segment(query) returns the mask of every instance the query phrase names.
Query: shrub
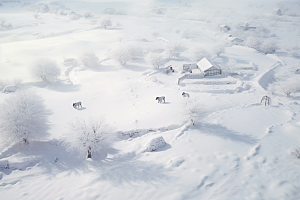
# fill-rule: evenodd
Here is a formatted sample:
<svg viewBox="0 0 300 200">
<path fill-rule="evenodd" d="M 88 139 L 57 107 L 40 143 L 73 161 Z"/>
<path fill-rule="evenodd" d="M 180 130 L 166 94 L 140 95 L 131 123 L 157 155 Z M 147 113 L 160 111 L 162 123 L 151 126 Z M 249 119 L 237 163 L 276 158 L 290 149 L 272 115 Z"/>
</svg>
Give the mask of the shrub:
<svg viewBox="0 0 300 200">
<path fill-rule="evenodd" d="M 205 50 L 199 47 L 198 47 L 194 49 L 192 55 L 192 61 L 193 59 L 196 63 L 197 62 L 206 57 L 207 58 L 211 57 L 210 56 L 210 54 Z"/>
<path fill-rule="evenodd" d="M 140 49 L 132 45 L 122 45 L 115 48 L 111 51 L 111 58 L 115 60 L 121 64 L 122 65 L 124 65 L 129 61 L 133 59 L 136 59 L 139 55 Z"/>
<path fill-rule="evenodd" d="M 82 65 L 83 65 L 89 68 L 93 68 L 98 66 L 99 64 L 99 58 L 94 54 L 96 53 L 89 51 L 85 51 L 87 52 L 83 52 L 79 57 L 80 62 L 81 60 Z"/>
<path fill-rule="evenodd" d="M 31 67 L 31 72 L 34 77 L 42 80 L 49 83 L 54 83 L 58 81 L 58 78 L 60 74 L 61 70 L 58 66 L 55 60 L 46 58 L 41 58 L 34 61 Z"/>
<path fill-rule="evenodd" d="M 44 104 L 44 100 L 34 92 L 27 90 L 21 90 L 11 95 L 3 101 L 0 105 L 0 135 L 2 139 L 11 142 L 18 142 L 22 141 L 26 144 L 29 144 L 29 140 L 43 139 L 47 137 L 48 123 L 48 117 L 50 113 L 46 108 Z"/>
<path fill-rule="evenodd" d="M 112 22 L 109 18 L 105 18 L 101 20 L 100 21 L 100 26 L 105 29 L 106 29 L 110 26 L 112 26 Z"/>
<path fill-rule="evenodd" d="M 182 52 L 184 51 L 184 47 L 180 42 L 176 41 L 177 42 L 171 42 L 166 45 L 165 50 L 169 58 L 169 59 L 177 57 L 179 57 Z"/>
<path fill-rule="evenodd" d="M 159 67 L 162 63 L 163 65 L 163 58 L 159 53 L 155 53 L 149 52 L 145 58 L 145 61 L 149 64 L 155 69 L 159 69 Z"/>
<path fill-rule="evenodd" d="M 195 124 L 200 122 L 200 120 L 204 117 L 206 113 L 204 108 L 199 102 L 196 98 L 192 98 L 192 97 L 190 98 L 184 98 L 181 104 L 181 110 L 183 123 L 195 125 Z"/>
<path fill-rule="evenodd" d="M 89 120 L 79 119 L 81 118 L 76 118 L 70 122 L 68 131 L 65 135 L 64 141 L 64 145 L 66 146 L 67 151 L 72 152 L 78 152 L 81 157 L 87 154 L 87 158 L 91 158 L 93 154 L 99 153 L 100 151 L 108 148 L 112 145 L 116 138 L 116 135 L 112 132 L 112 128 L 105 122 L 103 118 L 99 119 L 90 118 Z"/>
<path fill-rule="evenodd" d="M 268 54 L 276 52 L 276 51 L 278 48 L 277 43 L 276 41 L 272 39 L 267 39 L 269 40 L 264 41 L 261 46 L 260 48 L 261 52 Z"/>
</svg>

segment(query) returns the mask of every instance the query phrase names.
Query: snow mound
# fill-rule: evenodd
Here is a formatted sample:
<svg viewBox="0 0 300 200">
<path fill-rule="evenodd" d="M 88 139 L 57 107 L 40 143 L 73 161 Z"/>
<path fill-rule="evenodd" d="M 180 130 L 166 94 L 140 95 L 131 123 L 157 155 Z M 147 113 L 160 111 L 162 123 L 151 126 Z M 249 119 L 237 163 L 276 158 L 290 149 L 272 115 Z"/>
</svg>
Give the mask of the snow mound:
<svg viewBox="0 0 300 200">
<path fill-rule="evenodd" d="M 157 149 L 165 146 L 166 144 L 166 143 L 163 137 L 162 136 L 158 136 L 158 137 L 153 138 L 146 143 L 144 147 L 144 152 L 149 152 L 157 150 Z"/>
<path fill-rule="evenodd" d="M 262 145 L 258 144 L 251 149 L 250 150 L 247 156 L 245 156 L 245 159 L 248 160 L 257 155 L 258 154 L 261 147 L 261 146 Z"/>
</svg>

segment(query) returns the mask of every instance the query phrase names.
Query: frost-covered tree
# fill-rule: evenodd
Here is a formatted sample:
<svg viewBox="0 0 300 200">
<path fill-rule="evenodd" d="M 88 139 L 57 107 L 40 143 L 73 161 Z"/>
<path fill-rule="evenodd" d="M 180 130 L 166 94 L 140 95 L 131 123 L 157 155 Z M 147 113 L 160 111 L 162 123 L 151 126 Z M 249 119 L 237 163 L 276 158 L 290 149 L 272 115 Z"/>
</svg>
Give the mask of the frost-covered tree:
<svg viewBox="0 0 300 200">
<path fill-rule="evenodd" d="M 213 49 L 213 53 L 218 56 L 220 56 L 221 53 L 224 53 L 225 49 L 225 45 L 221 44 L 218 44 L 214 46 Z"/>
<path fill-rule="evenodd" d="M 161 54 L 157 53 L 149 52 L 145 58 L 145 61 L 149 64 L 155 69 L 159 69 L 159 67 L 162 63 L 163 65 L 163 56 L 162 58 Z"/>
<path fill-rule="evenodd" d="M 165 50 L 165 51 L 167 54 L 169 58 L 169 59 L 177 57 L 179 57 L 182 52 L 184 51 L 184 47 L 180 42 L 176 41 L 174 42 L 170 42 L 166 45 Z"/>
<path fill-rule="evenodd" d="M 208 52 L 202 48 L 200 47 L 198 47 L 194 49 L 192 53 L 192 61 L 193 59 L 196 63 L 197 62 L 206 57 L 206 58 L 210 58 L 210 56 L 209 52 Z"/>
<path fill-rule="evenodd" d="M 290 78 L 292 79 L 288 79 L 286 80 L 280 81 L 277 83 L 278 87 L 278 89 L 284 93 L 288 96 L 290 96 L 291 93 L 296 92 L 300 89 L 300 82 L 298 78 Z"/>
<path fill-rule="evenodd" d="M 38 79 L 40 79 L 49 83 L 54 83 L 58 81 L 58 77 L 60 76 L 61 70 L 58 66 L 55 60 L 47 58 L 41 58 L 34 61 L 31 67 L 31 72 L 34 77 Z"/>
<path fill-rule="evenodd" d="M 81 64 L 89 68 L 93 68 L 98 66 L 99 64 L 99 59 L 95 54 L 94 52 L 90 51 L 85 51 L 87 52 L 83 52 L 79 57 L 79 61 L 80 59 Z"/>
<path fill-rule="evenodd" d="M 44 104 L 44 100 L 40 96 L 33 92 L 29 90 L 22 90 L 10 95 L 0 105 L 0 135 L 1 139 L 12 143 L 17 142 L 23 141 L 25 144 L 29 144 L 29 140 L 43 139 L 47 137 L 47 131 L 49 127 L 48 122 L 48 117 L 50 113 L 46 108 Z"/>
<path fill-rule="evenodd" d="M 125 44 L 127 45 L 121 45 L 115 48 L 111 51 L 111 58 L 115 60 L 121 64 L 121 65 L 125 65 L 128 61 L 135 59 L 139 56 L 140 49 L 139 48 L 135 46 L 130 44 Z"/>
<path fill-rule="evenodd" d="M 295 57 L 300 56 L 300 49 L 298 45 L 296 44 L 294 45 L 288 46 L 286 50 L 287 50 L 288 54 L 293 57 Z"/>
<path fill-rule="evenodd" d="M 257 50 L 261 49 L 260 48 L 261 42 L 259 38 L 255 37 L 251 37 L 253 36 L 249 37 L 244 41 L 244 45 L 247 47 L 253 48 Z"/>
<path fill-rule="evenodd" d="M 112 21 L 108 18 L 104 18 L 99 21 L 101 22 L 99 22 L 101 27 L 105 29 L 106 29 L 110 26 L 112 26 Z"/>
<path fill-rule="evenodd" d="M 268 54 L 276 52 L 277 48 L 278 50 L 277 42 L 275 40 L 271 39 L 266 39 L 268 40 L 264 41 L 260 47 L 261 52 Z"/>
<path fill-rule="evenodd" d="M 183 122 L 187 124 L 192 124 L 193 126 L 198 123 L 199 123 L 202 118 L 206 115 L 206 112 L 204 108 L 196 98 L 184 98 L 181 104 L 181 108 L 182 118 Z"/>
<path fill-rule="evenodd" d="M 115 134 L 110 126 L 105 122 L 103 118 L 99 119 L 91 118 L 88 120 L 77 118 L 70 122 L 68 131 L 65 135 L 64 141 L 64 145 L 66 146 L 67 151 L 72 152 L 78 152 L 81 157 L 87 154 L 87 158 L 91 158 L 93 154 L 99 153 L 101 151 L 110 147 L 114 142 L 116 138 Z"/>
</svg>

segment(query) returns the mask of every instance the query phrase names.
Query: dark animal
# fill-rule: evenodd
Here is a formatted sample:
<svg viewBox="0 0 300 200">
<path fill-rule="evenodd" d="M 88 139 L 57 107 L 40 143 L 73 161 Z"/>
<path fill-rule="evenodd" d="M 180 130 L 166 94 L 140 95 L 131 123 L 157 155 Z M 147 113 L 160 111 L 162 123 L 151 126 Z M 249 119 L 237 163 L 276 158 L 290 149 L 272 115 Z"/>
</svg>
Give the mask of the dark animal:
<svg viewBox="0 0 300 200">
<path fill-rule="evenodd" d="M 184 97 L 188 97 L 189 99 L 190 95 L 187 93 L 183 92 L 182 95 Z"/>
<path fill-rule="evenodd" d="M 267 96 L 263 96 L 261 100 L 260 104 L 264 102 L 263 101 L 265 102 L 265 106 L 268 105 L 270 105 L 271 99 L 271 98 Z"/>
<path fill-rule="evenodd" d="M 165 97 L 163 96 L 161 97 L 156 97 L 156 100 L 158 100 L 158 103 L 162 103 L 163 100 L 165 104 Z"/>
<path fill-rule="evenodd" d="M 78 108 L 80 106 L 82 109 L 82 105 L 81 102 L 75 102 L 74 104 L 73 102 L 73 107 L 76 108 Z"/>
</svg>

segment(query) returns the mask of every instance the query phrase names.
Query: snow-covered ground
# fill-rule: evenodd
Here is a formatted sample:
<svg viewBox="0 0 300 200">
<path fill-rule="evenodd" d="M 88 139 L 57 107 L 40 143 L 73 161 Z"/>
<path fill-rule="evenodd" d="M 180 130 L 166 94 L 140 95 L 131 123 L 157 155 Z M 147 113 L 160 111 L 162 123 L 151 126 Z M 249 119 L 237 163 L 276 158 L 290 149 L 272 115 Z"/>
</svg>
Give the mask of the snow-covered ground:
<svg viewBox="0 0 300 200">
<path fill-rule="evenodd" d="M 238 200 L 243 199 L 273 199 L 292 200 L 300 199 L 300 160 L 291 154 L 292 149 L 300 146 L 300 100 L 299 87 L 288 96 L 277 87 L 273 90 L 269 86 L 292 78 L 300 83 L 300 74 L 294 74 L 295 69 L 300 69 L 300 6 L 299 1 L 201 1 L 169 1 L 165 0 L 147 1 L 83 1 L 41 1 L 37 0 L 19 1 L 0 1 L 0 91 L 6 86 L 17 84 L 17 90 L 33 90 L 45 100 L 45 106 L 51 110 L 49 136 L 41 141 L 30 141 L 28 145 L 21 143 L 5 143 L 4 138 L 0 136 L 0 199 L 14 200 L 21 199 L 108 199 L 128 199 L 132 200 L 155 199 L 179 200 L 192 199 Z M 67 152 L 62 140 L 68 131 L 68 124 L 76 117 L 87 119 L 102 116 L 113 128 L 118 137 L 113 146 L 88 159 Z M 178 78 L 182 77 L 182 65 L 193 62 L 195 48 L 201 48 L 207 51 L 212 61 L 223 69 L 224 74 L 196 79 L 184 79 L 178 85 Z M 58 83 L 49 84 L 35 79 L 30 70 L 35 60 L 40 58 L 54 59 L 62 70 Z M 183 101 L 182 92 L 186 92 L 202 106 L 203 114 L 195 126 L 183 123 Z M 113 51 L 122 47 L 130 47 L 135 50 L 133 59 L 122 65 L 112 58 Z M 150 52 L 158 53 L 163 59 L 159 70 L 155 69 L 143 59 Z M 170 58 L 166 51 L 168 44 L 181 44 L 183 50 L 179 56 Z M 264 40 L 276 41 L 276 52 L 264 54 Z M 244 31 L 238 28 L 250 21 L 261 23 L 260 29 Z M 90 66 L 81 60 L 86 54 L 99 58 Z M 241 44 L 232 44 L 225 38 L 230 34 L 245 41 Z M 112 23 L 106 30 L 100 25 L 103 19 L 110 19 Z M 266 106 L 260 101 L 265 94 L 271 98 L 271 104 Z M 159 140 L 156 151 L 147 150 L 148 145 Z M 225 47 L 218 57 L 214 50 L 217 44 Z M 0 92 L 0 103 L 13 94 Z M 231 30 L 225 33 L 218 27 L 223 24 L 230 26 Z M 73 109 L 72 103 L 82 101 L 82 109 Z M 164 69 L 171 64 L 175 73 L 166 74 Z M 154 98 L 165 95 L 165 103 L 158 103 Z M 275 13 L 280 8 L 281 16 Z M 77 61 L 70 63 L 71 57 Z"/>
</svg>

